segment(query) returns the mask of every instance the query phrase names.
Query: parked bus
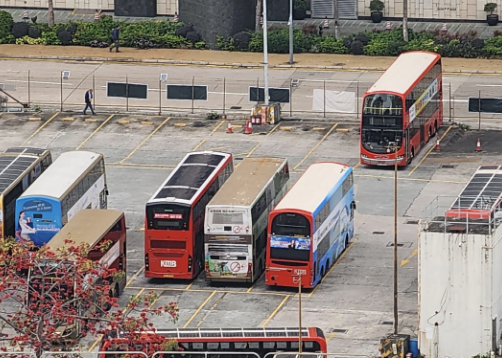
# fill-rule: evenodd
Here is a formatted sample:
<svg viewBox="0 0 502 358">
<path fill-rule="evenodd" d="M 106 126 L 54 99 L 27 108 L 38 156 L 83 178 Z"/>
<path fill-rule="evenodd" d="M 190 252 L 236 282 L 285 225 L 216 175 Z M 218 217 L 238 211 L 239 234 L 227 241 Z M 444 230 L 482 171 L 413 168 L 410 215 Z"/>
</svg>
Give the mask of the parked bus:
<svg viewBox="0 0 502 358">
<path fill-rule="evenodd" d="M 353 173 L 352 167 L 344 164 L 329 162 L 321 162 L 310 165 L 304 173 L 270 214 L 268 228 L 268 242 L 265 281 L 266 285 L 276 286 L 297 287 L 299 282 L 299 276 L 302 276 L 302 287 L 309 288 L 314 288 L 347 247 L 354 234 L 354 215 L 355 207 Z"/>
<path fill-rule="evenodd" d="M 13 147 L 0 154 L 0 238 L 15 236 L 15 209 L 16 201 L 23 192 L 51 165 L 52 161 L 51 152 L 45 149 L 24 147 Z"/>
<path fill-rule="evenodd" d="M 70 151 L 60 155 L 54 162 L 16 201 L 16 227 L 15 238 L 21 242 L 32 242 L 35 246 L 39 247 L 45 244 L 78 212 L 83 209 L 107 209 L 107 191 L 104 159 L 102 154 L 86 151 Z"/>
<path fill-rule="evenodd" d="M 204 219 L 206 206 L 233 172 L 233 158 L 231 154 L 207 151 L 205 152 L 192 152 L 187 154 L 151 198 L 146 205 L 145 242 L 145 277 L 158 278 L 192 279 L 198 275 L 203 268 L 204 250 Z"/>
<path fill-rule="evenodd" d="M 70 246 L 65 240 L 69 239 L 73 241 L 72 246 L 86 245 L 89 249 L 88 259 L 99 262 L 100 267 L 116 270 L 121 275 L 114 275 L 112 281 L 108 283 L 110 286 L 109 297 L 119 297 L 126 285 L 126 260 L 127 256 L 126 237 L 126 226 L 124 213 L 116 210 L 98 210 L 91 209 L 79 211 L 46 245 L 51 252 L 57 254 L 62 248 Z M 77 339 L 85 328 L 82 324 L 82 319 L 65 322 L 57 330 L 63 339 Z M 88 305 L 89 302 L 77 301 L 73 304 L 79 305 L 78 309 L 81 317 L 95 317 L 101 313 L 98 305 Z M 28 280 L 35 282 L 47 281 L 53 282 L 58 277 L 51 277 L 46 274 L 40 274 L 40 269 L 44 269 L 41 263 L 35 267 L 30 267 Z M 53 285 L 40 285 L 35 283 L 29 287 L 38 287 L 39 298 L 50 292 L 43 292 Z M 103 285 L 102 277 L 95 277 L 94 285 Z M 69 290 L 68 300 L 72 299 L 75 286 Z M 106 310 L 111 309 L 111 304 L 106 304 L 102 306 Z M 58 265 L 65 265 L 67 262 L 57 262 Z M 53 266 L 54 262 L 48 264 Z"/>
<path fill-rule="evenodd" d="M 207 206 L 206 211 L 204 240 L 205 244 L 205 263 L 206 281 L 253 282 L 262 275 L 265 265 L 265 253 L 266 249 L 268 214 L 282 198 L 287 190 L 286 186 L 289 178 L 289 169 L 287 159 L 275 158 L 245 158 Z"/>
<path fill-rule="evenodd" d="M 161 354 L 158 358 L 177 357 L 182 356 L 186 358 L 218 358 L 227 357 L 223 352 L 229 352 L 228 357 L 241 358 L 256 358 L 256 354 L 263 358 L 270 353 L 281 352 L 299 352 L 299 328 L 210 328 L 158 329 L 154 332 L 138 333 L 148 335 L 162 335 L 169 339 L 175 340 L 182 351 L 181 354 Z M 316 327 L 302 328 L 302 353 L 327 353 L 327 344 L 323 330 Z M 123 334 L 118 336 L 114 334 L 102 339 L 100 352 L 141 351 L 150 352 L 147 339 L 141 344 L 130 344 Z M 116 358 L 116 353 L 101 353 L 99 358 Z M 297 356 L 293 353 L 292 357 Z M 272 358 L 273 354 L 268 356 Z"/>
<path fill-rule="evenodd" d="M 395 152 L 397 149 L 397 160 L 399 166 L 404 166 L 410 163 L 443 123 L 443 108 L 442 75 L 441 56 L 435 53 L 416 51 L 402 53 L 387 70 L 363 96 L 363 103 L 361 125 L 361 144 L 360 149 L 361 163 L 369 165 L 389 166 L 395 164 Z"/>
</svg>

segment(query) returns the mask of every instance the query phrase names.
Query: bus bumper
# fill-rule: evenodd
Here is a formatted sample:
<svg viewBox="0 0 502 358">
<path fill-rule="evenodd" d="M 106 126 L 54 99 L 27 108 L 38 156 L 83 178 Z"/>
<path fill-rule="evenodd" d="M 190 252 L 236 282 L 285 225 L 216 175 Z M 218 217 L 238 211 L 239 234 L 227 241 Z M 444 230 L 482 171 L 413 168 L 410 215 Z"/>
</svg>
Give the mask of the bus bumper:
<svg viewBox="0 0 502 358">
<path fill-rule="evenodd" d="M 370 158 L 365 155 L 360 155 L 361 164 L 376 166 L 391 166 L 395 165 L 395 158 L 394 158 L 390 155 L 382 156 L 382 158 Z M 402 155 L 397 158 L 398 162 L 398 166 L 402 166 L 407 164 L 406 163 L 403 156 Z"/>
</svg>

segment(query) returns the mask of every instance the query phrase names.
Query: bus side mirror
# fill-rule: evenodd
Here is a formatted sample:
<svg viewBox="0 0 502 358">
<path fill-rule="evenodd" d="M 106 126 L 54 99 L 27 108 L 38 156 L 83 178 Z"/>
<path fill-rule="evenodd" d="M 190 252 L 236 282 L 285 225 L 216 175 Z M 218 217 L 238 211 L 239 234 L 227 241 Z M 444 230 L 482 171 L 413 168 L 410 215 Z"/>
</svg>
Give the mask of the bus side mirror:
<svg viewBox="0 0 502 358">
<path fill-rule="evenodd" d="M 356 203 L 354 200 L 351 204 L 351 210 L 356 210 Z"/>
</svg>

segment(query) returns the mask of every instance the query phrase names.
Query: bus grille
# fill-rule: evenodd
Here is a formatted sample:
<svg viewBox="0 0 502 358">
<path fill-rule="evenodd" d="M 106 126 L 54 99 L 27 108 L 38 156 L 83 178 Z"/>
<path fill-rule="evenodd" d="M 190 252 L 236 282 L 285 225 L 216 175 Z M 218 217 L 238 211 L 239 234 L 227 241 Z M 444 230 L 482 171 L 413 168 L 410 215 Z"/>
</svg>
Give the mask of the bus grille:
<svg viewBox="0 0 502 358">
<path fill-rule="evenodd" d="M 186 249 L 186 242 L 184 241 L 161 240 L 151 240 L 150 243 L 150 247 L 153 249 L 182 249 L 182 250 Z"/>
</svg>

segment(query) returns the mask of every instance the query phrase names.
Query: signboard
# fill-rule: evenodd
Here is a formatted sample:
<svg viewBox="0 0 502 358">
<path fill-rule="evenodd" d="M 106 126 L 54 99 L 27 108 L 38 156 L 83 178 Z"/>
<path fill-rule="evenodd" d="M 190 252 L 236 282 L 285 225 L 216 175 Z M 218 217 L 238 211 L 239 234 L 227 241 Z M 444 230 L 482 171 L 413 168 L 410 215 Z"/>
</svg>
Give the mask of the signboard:
<svg viewBox="0 0 502 358">
<path fill-rule="evenodd" d="M 289 237 L 271 236 L 270 247 L 273 248 L 294 249 L 295 250 L 311 250 L 311 238 L 293 238 Z"/>
<path fill-rule="evenodd" d="M 290 88 L 269 88 L 269 94 L 270 102 L 289 103 L 290 101 Z M 264 102 L 265 96 L 264 87 L 249 87 L 249 102 Z"/>
<path fill-rule="evenodd" d="M 494 98 L 469 98 L 468 109 L 469 112 L 495 113 L 499 114 L 502 113 L 502 99 Z"/>
<path fill-rule="evenodd" d="M 154 213 L 154 219 L 182 219 L 182 214 L 161 213 L 160 213 Z"/>
</svg>

